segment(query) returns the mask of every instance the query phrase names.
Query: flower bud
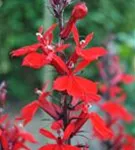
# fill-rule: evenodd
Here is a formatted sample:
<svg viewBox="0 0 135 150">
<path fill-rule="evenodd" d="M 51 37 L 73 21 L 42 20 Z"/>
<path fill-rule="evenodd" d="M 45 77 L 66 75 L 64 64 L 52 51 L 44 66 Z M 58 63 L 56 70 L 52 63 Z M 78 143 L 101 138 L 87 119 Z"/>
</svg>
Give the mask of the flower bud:
<svg viewBox="0 0 135 150">
<path fill-rule="evenodd" d="M 88 10 L 85 3 L 79 3 L 76 5 L 75 6 L 73 9 L 72 13 L 72 17 L 74 17 L 76 19 L 81 19 L 85 17 L 87 15 L 88 11 Z"/>
<path fill-rule="evenodd" d="M 77 20 L 81 19 L 87 15 L 88 10 L 85 4 L 86 3 L 77 3 L 79 4 L 75 5 L 72 11 L 71 17 L 70 18 L 66 25 L 60 33 L 60 37 L 63 39 L 69 38 L 68 37 L 72 29 L 73 25 L 74 24 L 75 24 Z"/>
</svg>

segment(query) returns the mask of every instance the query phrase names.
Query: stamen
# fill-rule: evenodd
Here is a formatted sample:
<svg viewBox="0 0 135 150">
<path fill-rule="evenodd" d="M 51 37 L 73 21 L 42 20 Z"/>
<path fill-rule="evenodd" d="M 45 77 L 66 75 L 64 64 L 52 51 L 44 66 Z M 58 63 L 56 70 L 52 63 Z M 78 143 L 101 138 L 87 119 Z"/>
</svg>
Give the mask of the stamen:
<svg viewBox="0 0 135 150">
<path fill-rule="evenodd" d="M 80 43 L 80 45 L 84 44 L 86 41 L 85 40 L 81 40 Z"/>
<path fill-rule="evenodd" d="M 42 91 L 38 89 L 35 89 L 35 93 L 39 95 L 43 94 L 42 93 Z"/>
<path fill-rule="evenodd" d="M 89 103 L 88 106 L 88 108 L 92 108 L 92 104 Z"/>
<path fill-rule="evenodd" d="M 54 46 L 52 45 L 48 45 L 46 46 L 47 48 L 48 49 L 53 51 L 54 50 Z"/>
<path fill-rule="evenodd" d="M 71 61 L 68 66 L 69 69 L 73 69 L 75 65 L 73 65 L 75 64 Z"/>
<path fill-rule="evenodd" d="M 36 35 L 37 36 L 41 36 L 39 37 L 43 38 L 43 35 L 41 33 L 37 32 Z"/>
</svg>

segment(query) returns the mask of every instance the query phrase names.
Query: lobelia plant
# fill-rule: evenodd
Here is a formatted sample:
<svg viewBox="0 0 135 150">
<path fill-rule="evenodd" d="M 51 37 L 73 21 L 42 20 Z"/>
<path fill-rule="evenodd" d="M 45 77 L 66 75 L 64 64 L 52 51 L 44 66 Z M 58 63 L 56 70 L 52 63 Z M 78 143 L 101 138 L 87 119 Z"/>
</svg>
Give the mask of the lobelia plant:
<svg viewBox="0 0 135 150">
<path fill-rule="evenodd" d="M 107 140 L 111 139 L 114 135 L 112 130 L 108 128 L 106 124 L 102 118 L 96 112 L 92 112 L 91 107 L 92 105 L 97 103 L 102 98 L 98 94 L 97 85 L 96 83 L 81 76 L 81 70 L 100 57 L 106 55 L 107 51 L 102 47 L 96 47 L 86 48 L 89 43 L 93 37 L 93 33 L 88 34 L 85 39 L 80 41 L 80 38 L 78 30 L 76 26 L 76 21 L 83 19 L 87 15 L 88 11 L 86 4 L 83 2 L 78 3 L 74 6 L 68 21 L 64 24 L 63 15 L 64 10 L 71 2 L 71 0 L 49 0 L 54 17 L 58 20 L 58 23 L 52 25 L 47 31 L 43 32 L 43 27 L 39 28 L 37 35 L 37 43 L 20 48 L 16 50 L 12 51 L 11 56 L 17 57 L 24 56 L 22 66 L 30 67 L 34 69 L 39 69 L 44 66 L 49 65 L 53 66 L 56 70 L 57 76 L 53 83 L 52 91 L 47 91 L 47 85 L 50 83 L 45 83 L 42 90 L 36 89 L 36 94 L 38 94 L 38 98 L 24 107 L 22 109 L 20 115 L 17 119 L 22 120 L 24 125 L 28 124 L 33 118 L 37 110 L 41 109 L 51 117 L 55 121 L 51 122 L 50 131 L 42 128 L 38 131 L 44 136 L 56 142 L 53 144 L 47 144 L 38 149 L 41 150 L 85 150 L 89 149 L 88 143 L 73 143 L 71 140 L 81 133 L 85 136 L 85 132 L 83 132 L 83 126 L 89 119 L 93 127 L 93 136 L 99 137 L 103 140 Z M 53 31 L 57 28 L 59 28 L 59 35 L 57 35 L 57 39 L 58 39 L 56 43 L 53 42 Z M 56 98 L 52 98 L 52 101 L 47 100 L 50 96 L 53 97 L 54 90 L 58 96 L 56 103 Z M 71 33 L 73 36 L 74 44 L 68 42 Z M 71 49 L 74 51 L 70 51 L 70 55 L 66 53 L 65 49 Z"/>
<path fill-rule="evenodd" d="M 120 65 L 120 61 L 118 56 L 109 52 L 109 53 L 101 59 L 103 60 L 99 62 L 98 65 L 101 77 L 103 81 L 103 84 L 101 84 L 100 89 L 104 101 L 100 106 L 101 111 L 105 112 L 106 123 L 108 127 L 108 128 L 112 129 L 114 134 L 113 138 L 102 142 L 103 149 L 111 150 L 131 150 L 135 149 L 135 138 L 131 135 L 126 133 L 125 129 L 123 125 L 123 122 L 130 123 L 134 120 L 134 118 L 132 114 L 128 112 L 128 111 L 124 105 L 123 105 L 125 101 L 127 96 L 126 92 L 122 88 L 120 83 L 129 84 L 133 83 L 135 81 L 135 77 L 132 75 L 124 73 Z"/>
</svg>

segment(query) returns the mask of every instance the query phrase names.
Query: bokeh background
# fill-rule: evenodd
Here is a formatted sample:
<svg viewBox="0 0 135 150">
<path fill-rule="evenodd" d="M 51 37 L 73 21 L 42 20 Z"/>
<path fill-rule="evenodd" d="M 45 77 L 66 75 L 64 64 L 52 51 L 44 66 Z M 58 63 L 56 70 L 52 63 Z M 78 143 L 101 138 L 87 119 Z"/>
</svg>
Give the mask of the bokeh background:
<svg viewBox="0 0 135 150">
<path fill-rule="evenodd" d="M 49 71 L 47 73 L 44 69 L 37 70 L 29 69 L 31 68 L 21 67 L 21 58 L 12 58 L 9 53 L 13 50 L 23 46 L 33 44 L 36 40 L 36 36 L 35 34 L 40 25 L 43 25 L 46 29 L 51 24 L 56 21 L 48 10 L 47 0 L 0 0 L 0 82 L 4 80 L 7 82 L 8 88 L 8 96 L 7 100 L 8 106 L 7 108 L 13 112 L 19 112 L 20 107 L 33 100 L 36 98 L 34 91 L 35 88 L 40 88 L 44 81 Z M 93 31 L 95 36 L 90 45 L 104 45 L 108 40 L 113 43 L 111 49 L 120 56 L 121 60 L 121 64 L 125 72 L 135 75 L 135 0 L 129 0 L 131 1 L 123 0 L 84 0 L 87 4 L 89 11 L 88 15 L 83 20 L 79 21 L 77 25 L 82 36 L 87 34 Z M 135 114 L 135 83 L 129 85 L 123 86 L 126 91 L 128 95 L 126 102 L 126 106 L 129 110 Z M 98 72 L 95 66 L 89 66 L 83 73 L 84 76 L 89 77 L 97 81 L 100 81 L 100 77 Z M 66 21 L 69 16 L 74 3 L 78 0 L 74 0 L 65 11 L 64 17 Z M 127 126 L 127 131 L 135 135 L 135 121 L 133 123 Z M 52 71 L 50 68 L 50 72 Z"/>
</svg>

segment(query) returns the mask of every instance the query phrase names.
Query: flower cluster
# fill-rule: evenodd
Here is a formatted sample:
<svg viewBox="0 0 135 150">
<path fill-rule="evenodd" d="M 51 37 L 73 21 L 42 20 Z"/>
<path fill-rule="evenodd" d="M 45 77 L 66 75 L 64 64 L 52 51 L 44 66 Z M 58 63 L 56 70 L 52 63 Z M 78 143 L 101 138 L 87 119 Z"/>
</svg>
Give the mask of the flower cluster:
<svg viewBox="0 0 135 150">
<path fill-rule="evenodd" d="M 125 101 L 127 96 L 125 92 L 119 83 L 130 84 L 134 82 L 135 81 L 135 77 L 132 75 L 131 75 L 124 73 L 120 66 L 119 56 L 118 58 L 118 56 L 114 54 L 108 53 L 108 55 L 104 56 L 102 60 L 98 65 L 100 71 L 101 79 L 102 77 L 104 83 L 101 85 L 100 90 L 103 96 L 103 98 L 104 102 L 100 105 L 101 110 L 105 112 L 107 126 L 113 130 L 114 136 L 112 139 L 105 142 L 104 145 L 108 147 L 108 149 L 110 148 L 114 149 L 131 150 L 135 149 L 135 144 L 134 146 L 135 140 L 135 138 L 132 136 L 126 133 L 123 125 L 122 122 L 123 121 L 127 123 L 131 123 L 134 119 L 133 115 L 129 112 L 128 111 L 123 105 Z"/>
<path fill-rule="evenodd" d="M 64 25 L 63 16 L 64 8 L 70 4 L 70 0 L 49 0 L 54 16 L 58 19 L 58 23 L 52 25 L 48 30 L 44 32 L 41 26 L 36 34 L 37 38 L 37 43 L 20 48 L 11 52 L 12 57 L 17 57 L 24 56 L 22 63 L 22 66 L 29 67 L 35 69 L 39 69 L 48 65 L 54 67 L 57 73 L 57 77 L 54 79 L 52 89 L 51 91 L 47 91 L 47 87 L 48 83 L 46 83 L 41 90 L 36 89 L 35 93 L 38 95 L 37 99 L 22 108 L 20 115 L 16 120 L 19 121 L 21 120 L 23 125 L 30 123 L 38 109 L 41 109 L 50 116 L 53 120 L 50 127 L 50 131 L 46 129 L 42 128 L 39 131 L 42 135 L 54 141 L 53 143 L 47 144 L 39 148 L 39 150 L 85 150 L 89 148 L 88 144 L 83 142 L 83 140 L 76 143 L 71 141 L 82 132 L 82 138 L 86 135 L 82 131 L 85 123 L 89 120 L 92 127 L 92 132 L 91 137 L 95 136 L 99 138 L 103 141 L 115 141 L 118 137 L 110 126 L 113 124 L 113 120 L 121 118 L 126 121 L 130 122 L 133 118 L 131 114 L 120 104 L 125 94 L 121 88 L 117 86 L 117 82 L 132 82 L 132 78 L 128 75 L 120 73 L 116 63 L 113 67 L 117 71 L 113 72 L 109 67 L 108 71 L 114 74 L 113 78 L 108 77 L 108 74 L 103 70 L 104 64 L 100 62 L 99 66 L 102 77 L 110 83 L 101 87 L 101 90 L 104 96 L 109 93 L 109 100 L 113 98 L 113 102 L 107 102 L 100 106 L 103 110 L 107 112 L 112 119 L 111 122 L 107 122 L 97 113 L 92 111 L 91 107 L 101 100 L 101 96 L 98 94 L 97 83 L 81 76 L 81 71 L 87 67 L 90 63 L 107 54 L 107 50 L 102 47 L 87 47 L 93 37 L 93 33 L 88 34 L 84 39 L 80 39 L 79 31 L 76 26 L 76 21 L 83 19 L 87 15 L 88 11 L 86 4 L 83 2 L 79 2 L 74 6 L 68 21 Z M 36 142 L 32 135 L 23 131 L 17 126 L 13 124 L 13 131 L 9 130 L 8 124 L 1 125 L 0 131 L 1 147 L 6 150 L 19 150 L 19 148 L 29 149 L 24 144 L 25 141 Z M 53 31 L 59 27 L 59 41 L 55 43 L 53 40 Z M 58 94 L 57 104 L 55 101 L 56 97 L 53 97 L 53 90 Z M 1 116 L 0 124 L 4 122 L 7 116 Z M 73 38 L 73 43 L 67 42 L 71 34 Z M 133 140 L 130 136 L 127 141 L 127 143 Z M 121 138 L 125 138 L 129 135 L 123 134 Z M 70 55 L 67 55 L 66 50 L 70 50 Z M 121 97 L 115 97 L 118 93 Z M 52 97 L 52 101 L 49 101 L 49 97 Z M 119 104 L 116 104 L 115 101 L 119 101 Z M 12 148 L 9 148 L 9 144 L 11 144 Z"/>
</svg>

